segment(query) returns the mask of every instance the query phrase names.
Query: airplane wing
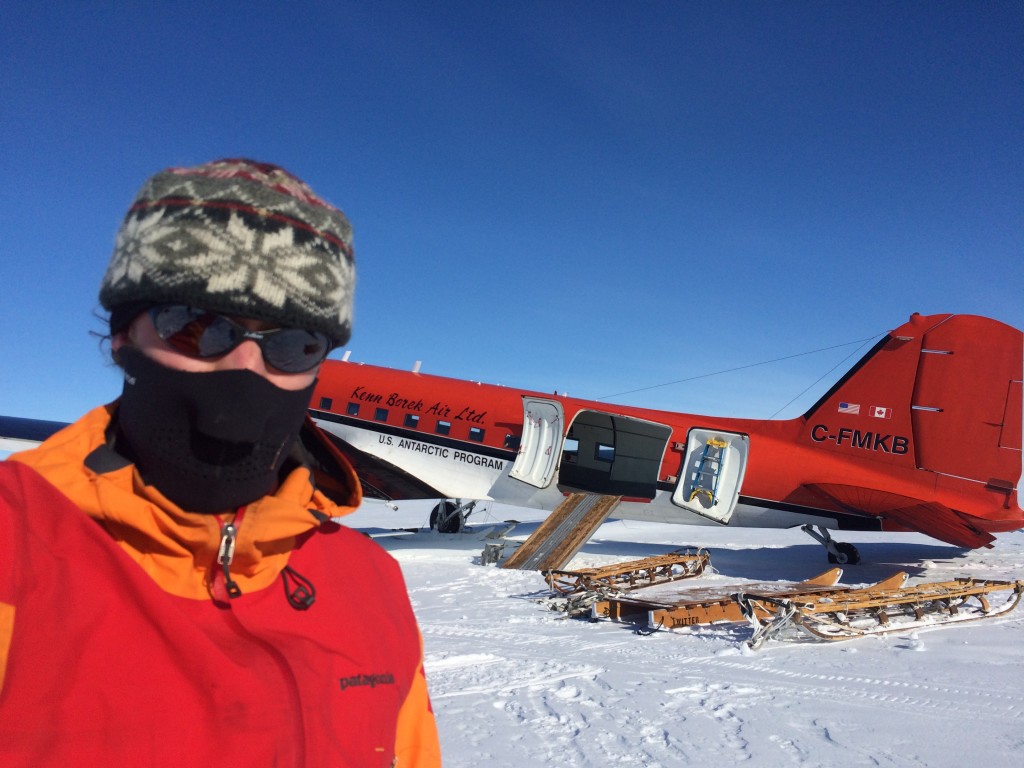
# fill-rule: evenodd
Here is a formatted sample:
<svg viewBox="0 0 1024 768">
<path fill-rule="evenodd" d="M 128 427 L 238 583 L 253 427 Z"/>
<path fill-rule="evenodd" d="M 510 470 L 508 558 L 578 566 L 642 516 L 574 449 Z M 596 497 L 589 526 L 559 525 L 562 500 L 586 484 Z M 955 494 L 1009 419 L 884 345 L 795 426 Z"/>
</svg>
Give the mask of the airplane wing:
<svg viewBox="0 0 1024 768">
<path fill-rule="evenodd" d="M 337 462 L 336 455 L 341 454 L 355 469 L 363 489 L 364 497 L 386 501 L 416 499 L 442 499 L 445 495 L 417 477 L 382 459 L 355 448 L 349 443 L 318 427 L 309 419 L 302 436 L 304 446 L 313 459 L 314 474 L 318 487 L 331 497 L 330 489 L 334 477 L 341 476 L 334 468 Z"/>
<path fill-rule="evenodd" d="M 16 452 L 29 449 L 34 447 L 68 424 L 60 422 L 13 417 L 0 416 L 0 451 Z"/>
<path fill-rule="evenodd" d="M 929 502 L 892 493 L 855 486 L 835 484 L 805 484 L 805 488 L 820 496 L 828 499 L 853 513 L 870 515 L 882 518 L 910 531 L 916 531 L 957 546 L 969 548 L 990 547 L 995 539 L 993 535 L 975 526 L 962 515 L 938 502 Z"/>
</svg>

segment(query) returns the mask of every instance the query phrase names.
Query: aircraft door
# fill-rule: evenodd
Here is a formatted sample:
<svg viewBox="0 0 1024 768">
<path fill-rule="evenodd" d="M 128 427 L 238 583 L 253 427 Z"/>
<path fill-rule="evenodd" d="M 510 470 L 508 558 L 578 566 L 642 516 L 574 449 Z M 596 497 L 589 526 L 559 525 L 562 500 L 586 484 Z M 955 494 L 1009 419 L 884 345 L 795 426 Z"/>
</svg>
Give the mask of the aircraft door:
<svg viewBox="0 0 1024 768">
<path fill-rule="evenodd" d="M 564 417 L 562 405 L 557 401 L 527 397 L 523 397 L 524 426 L 518 455 L 510 472 L 510 476 L 539 488 L 545 488 L 550 484 L 557 466 L 562 444 Z"/>
<path fill-rule="evenodd" d="M 678 482 L 672 497 L 673 503 L 695 513 L 724 524 L 728 523 L 736 506 L 745 472 L 749 450 L 749 437 L 744 434 L 699 428 L 692 428 L 688 433 L 684 459 Z"/>
</svg>

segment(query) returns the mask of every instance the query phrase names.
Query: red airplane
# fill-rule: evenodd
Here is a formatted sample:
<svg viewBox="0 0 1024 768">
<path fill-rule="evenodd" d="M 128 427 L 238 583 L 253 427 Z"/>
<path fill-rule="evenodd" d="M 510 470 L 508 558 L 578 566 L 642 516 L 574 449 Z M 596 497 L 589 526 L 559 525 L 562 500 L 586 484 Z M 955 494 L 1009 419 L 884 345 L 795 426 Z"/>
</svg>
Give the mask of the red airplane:
<svg viewBox="0 0 1024 768">
<path fill-rule="evenodd" d="M 613 517 L 661 522 L 783 528 L 799 526 L 826 546 L 833 563 L 856 563 L 860 557 L 853 546 L 833 541 L 827 530 L 915 531 L 967 549 L 992 545 L 994 534 L 1024 527 L 1021 507 L 1024 333 L 997 321 L 974 315 L 915 315 L 882 339 L 803 416 L 785 421 L 723 418 L 616 405 L 329 359 L 322 368 L 310 409 L 312 419 L 357 469 L 368 495 L 387 500 L 438 499 L 431 521 L 443 530 L 458 530 L 477 501 L 486 500 L 551 510 L 575 491 L 622 497 Z"/>
<path fill-rule="evenodd" d="M 995 533 L 1021 529 L 1024 333 L 1000 322 L 976 315 L 915 315 L 882 339 L 803 416 L 785 421 L 712 417 L 623 406 L 335 360 L 324 362 L 310 408 L 311 422 L 305 438 L 322 489 L 330 494 L 333 462 L 340 451 L 357 468 L 366 496 L 385 500 L 438 499 L 431 522 L 443 531 L 458 531 L 479 500 L 552 510 L 573 492 L 621 497 L 613 517 L 671 523 L 783 528 L 800 526 L 827 547 L 832 562 L 855 563 L 860 559 L 854 546 L 832 540 L 828 530 L 916 531 L 964 548 L 991 546 Z M 16 450 L 33 445 L 62 424 L 0 417 L 0 450 Z"/>
</svg>

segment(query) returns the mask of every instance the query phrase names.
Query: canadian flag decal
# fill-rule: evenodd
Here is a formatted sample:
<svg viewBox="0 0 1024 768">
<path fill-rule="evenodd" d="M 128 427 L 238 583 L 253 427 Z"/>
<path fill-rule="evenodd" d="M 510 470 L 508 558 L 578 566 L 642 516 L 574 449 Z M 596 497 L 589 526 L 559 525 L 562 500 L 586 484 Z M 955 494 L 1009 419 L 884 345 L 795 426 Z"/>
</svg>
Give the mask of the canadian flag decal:
<svg viewBox="0 0 1024 768">
<path fill-rule="evenodd" d="M 892 419 L 892 408 L 877 406 L 872 406 L 871 411 L 871 415 L 876 418 L 888 419 Z"/>
</svg>

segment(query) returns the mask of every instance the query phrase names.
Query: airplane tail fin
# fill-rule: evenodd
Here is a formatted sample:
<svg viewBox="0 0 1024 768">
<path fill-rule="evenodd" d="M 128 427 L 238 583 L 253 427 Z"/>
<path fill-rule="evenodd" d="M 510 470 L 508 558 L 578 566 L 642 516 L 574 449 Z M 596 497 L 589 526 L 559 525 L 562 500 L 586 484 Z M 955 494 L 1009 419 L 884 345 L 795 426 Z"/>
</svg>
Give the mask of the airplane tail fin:
<svg viewBox="0 0 1024 768">
<path fill-rule="evenodd" d="M 985 484 L 986 489 L 1005 494 L 1008 509 L 1014 493 L 1022 497 L 1022 379 L 1024 375 L 1024 335 L 1020 330 L 991 319 L 970 315 L 912 315 L 908 322 L 887 334 L 866 356 L 804 415 L 804 433 L 822 448 L 861 453 L 861 457 Z"/>
</svg>

